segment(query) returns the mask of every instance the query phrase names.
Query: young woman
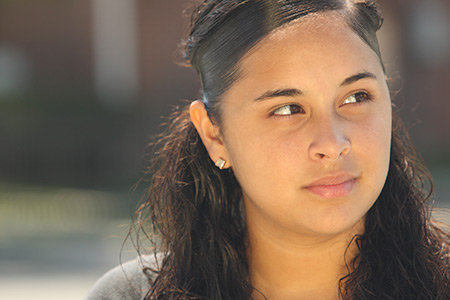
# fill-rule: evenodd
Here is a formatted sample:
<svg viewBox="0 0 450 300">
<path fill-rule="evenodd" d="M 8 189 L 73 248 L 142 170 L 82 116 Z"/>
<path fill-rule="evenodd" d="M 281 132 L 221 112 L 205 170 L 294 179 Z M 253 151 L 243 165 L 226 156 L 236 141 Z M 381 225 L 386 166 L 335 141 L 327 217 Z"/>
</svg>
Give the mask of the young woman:
<svg viewBox="0 0 450 300">
<path fill-rule="evenodd" d="M 138 223 L 142 230 L 151 223 L 156 245 L 155 256 L 146 256 L 111 272 L 101 279 L 87 299 L 271 299 L 275 300 L 398 299 L 450 299 L 448 234 L 440 230 L 431 220 L 426 203 L 429 194 L 421 187 L 428 178 L 409 141 L 400 121 L 392 111 L 392 104 L 376 36 L 382 21 L 375 1 L 327 0 L 204 0 L 193 10 L 189 37 L 185 44 L 186 59 L 195 68 L 201 80 L 202 97 L 176 113 L 159 141 L 159 150 L 153 164 L 153 177 L 148 198 L 139 211 Z"/>
</svg>

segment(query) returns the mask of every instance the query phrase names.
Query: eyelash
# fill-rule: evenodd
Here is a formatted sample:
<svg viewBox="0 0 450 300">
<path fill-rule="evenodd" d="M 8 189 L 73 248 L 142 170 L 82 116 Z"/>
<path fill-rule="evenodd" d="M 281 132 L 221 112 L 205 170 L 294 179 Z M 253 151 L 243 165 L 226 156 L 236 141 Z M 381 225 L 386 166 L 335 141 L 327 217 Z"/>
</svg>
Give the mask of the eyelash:
<svg viewBox="0 0 450 300">
<path fill-rule="evenodd" d="M 363 103 L 368 101 L 372 101 L 373 99 L 372 95 L 369 93 L 365 91 L 361 91 L 357 92 L 348 96 L 344 101 L 350 98 L 351 97 L 355 97 L 356 102 L 352 103 L 346 103 L 349 104 L 357 104 L 361 105 Z M 360 100 L 357 99 L 358 94 L 359 96 L 363 95 L 364 97 L 364 99 Z M 343 103 L 341 106 L 346 104 Z"/>
<path fill-rule="evenodd" d="M 294 104 L 289 104 L 276 108 L 271 114 L 271 116 L 282 118 L 290 117 L 297 114 L 302 113 L 304 113 L 304 111 L 302 107 L 298 105 Z M 277 111 L 288 107 L 296 107 L 299 111 L 294 113 L 286 114 L 276 114 Z"/>
<path fill-rule="evenodd" d="M 304 111 L 302 107 L 296 104 L 289 104 L 278 107 L 270 115 L 279 118 L 281 118 L 292 117 L 292 116 L 300 113 L 304 113 Z M 358 105 L 360 105 L 368 101 L 372 101 L 373 99 L 372 95 L 370 93 L 363 91 L 361 91 L 350 95 L 346 98 L 345 98 L 344 102 L 348 99 L 352 97 L 355 97 L 356 102 L 346 103 L 341 104 L 341 106 L 349 104 Z M 288 114 L 282 114 L 276 115 L 276 111 L 286 107 L 297 107 L 299 110 L 299 112 Z M 365 98 L 361 100 L 358 100 L 358 96 L 362 96 Z"/>
</svg>

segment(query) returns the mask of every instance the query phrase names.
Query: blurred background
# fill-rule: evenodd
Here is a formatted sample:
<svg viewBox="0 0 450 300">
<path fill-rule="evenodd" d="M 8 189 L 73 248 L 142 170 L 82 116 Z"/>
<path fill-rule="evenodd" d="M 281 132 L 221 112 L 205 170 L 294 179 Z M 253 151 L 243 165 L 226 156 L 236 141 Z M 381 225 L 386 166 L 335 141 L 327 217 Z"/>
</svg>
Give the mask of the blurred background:
<svg viewBox="0 0 450 300">
<path fill-rule="evenodd" d="M 185 31 L 187 19 L 180 16 L 187 5 L 187 0 L 0 0 L 0 299 L 82 299 L 99 276 L 118 263 L 122 243 L 128 230 L 127 224 L 140 194 L 140 188 L 134 194 L 131 189 L 141 176 L 145 163 L 145 147 L 158 130 L 158 126 L 181 99 L 196 99 L 199 84 L 194 71 L 174 64 L 177 46 Z M 384 55 L 389 72 L 402 75 L 397 83 L 403 90 L 396 100 L 417 147 L 427 163 L 435 179 L 437 207 L 450 207 L 450 9 L 450 2 L 446 0 L 380 0 L 385 17 L 385 24 L 380 36 Z M 131 245 L 126 245 L 123 252 L 124 261 L 135 256 Z"/>
</svg>

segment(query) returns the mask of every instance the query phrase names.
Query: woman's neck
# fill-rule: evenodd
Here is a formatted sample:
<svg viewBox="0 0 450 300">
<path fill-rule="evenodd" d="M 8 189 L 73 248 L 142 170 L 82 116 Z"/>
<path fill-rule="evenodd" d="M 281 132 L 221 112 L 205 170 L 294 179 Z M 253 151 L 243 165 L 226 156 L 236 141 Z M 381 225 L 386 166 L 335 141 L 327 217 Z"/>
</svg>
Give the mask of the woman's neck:
<svg viewBox="0 0 450 300">
<path fill-rule="evenodd" d="M 277 235 L 252 224 L 247 224 L 249 243 L 248 256 L 250 279 L 255 290 L 253 298 L 257 300 L 261 299 L 276 300 L 311 300 L 315 299 L 328 300 L 338 300 L 339 279 L 345 276 L 349 273 L 348 267 L 357 254 L 357 248 L 356 243 L 352 241 L 355 235 L 364 233 L 363 219 L 360 222 L 347 231 L 338 235 L 317 237 L 311 236 L 302 236 L 286 238 L 286 235 Z"/>
</svg>

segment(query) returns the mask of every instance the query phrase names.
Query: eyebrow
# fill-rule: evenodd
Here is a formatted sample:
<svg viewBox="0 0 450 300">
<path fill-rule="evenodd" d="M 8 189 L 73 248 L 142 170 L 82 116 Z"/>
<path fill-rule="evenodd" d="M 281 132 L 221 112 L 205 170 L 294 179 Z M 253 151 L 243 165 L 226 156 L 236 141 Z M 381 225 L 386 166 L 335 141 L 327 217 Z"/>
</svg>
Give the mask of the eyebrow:
<svg viewBox="0 0 450 300">
<path fill-rule="evenodd" d="M 362 72 L 355 75 L 349 77 L 343 81 L 340 85 L 341 87 L 346 86 L 347 86 L 362 79 L 368 78 L 377 80 L 376 79 L 378 78 L 372 73 L 368 72 Z"/>
<path fill-rule="evenodd" d="M 293 88 L 289 88 L 285 89 L 281 89 L 271 90 L 267 91 L 260 96 L 254 99 L 255 102 L 263 101 L 278 97 L 291 97 L 300 96 L 304 94 L 301 90 Z M 377 78 L 373 73 L 367 72 L 362 72 L 351 76 L 345 79 L 339 86 L 342 87 L 350 85 L 358 81 L 366 78 L 377 79 Z"/>
<path fill-rule="evenodd" d="M 272 98 L 281 97 L 293 97 L 303 95 L 303 92 L 300 90 L 290 88 L 292 89 L 280 89 L 267 91 L 262 95 L 253 100 L 257 102 L 267 100 Z"/>
</svg>

